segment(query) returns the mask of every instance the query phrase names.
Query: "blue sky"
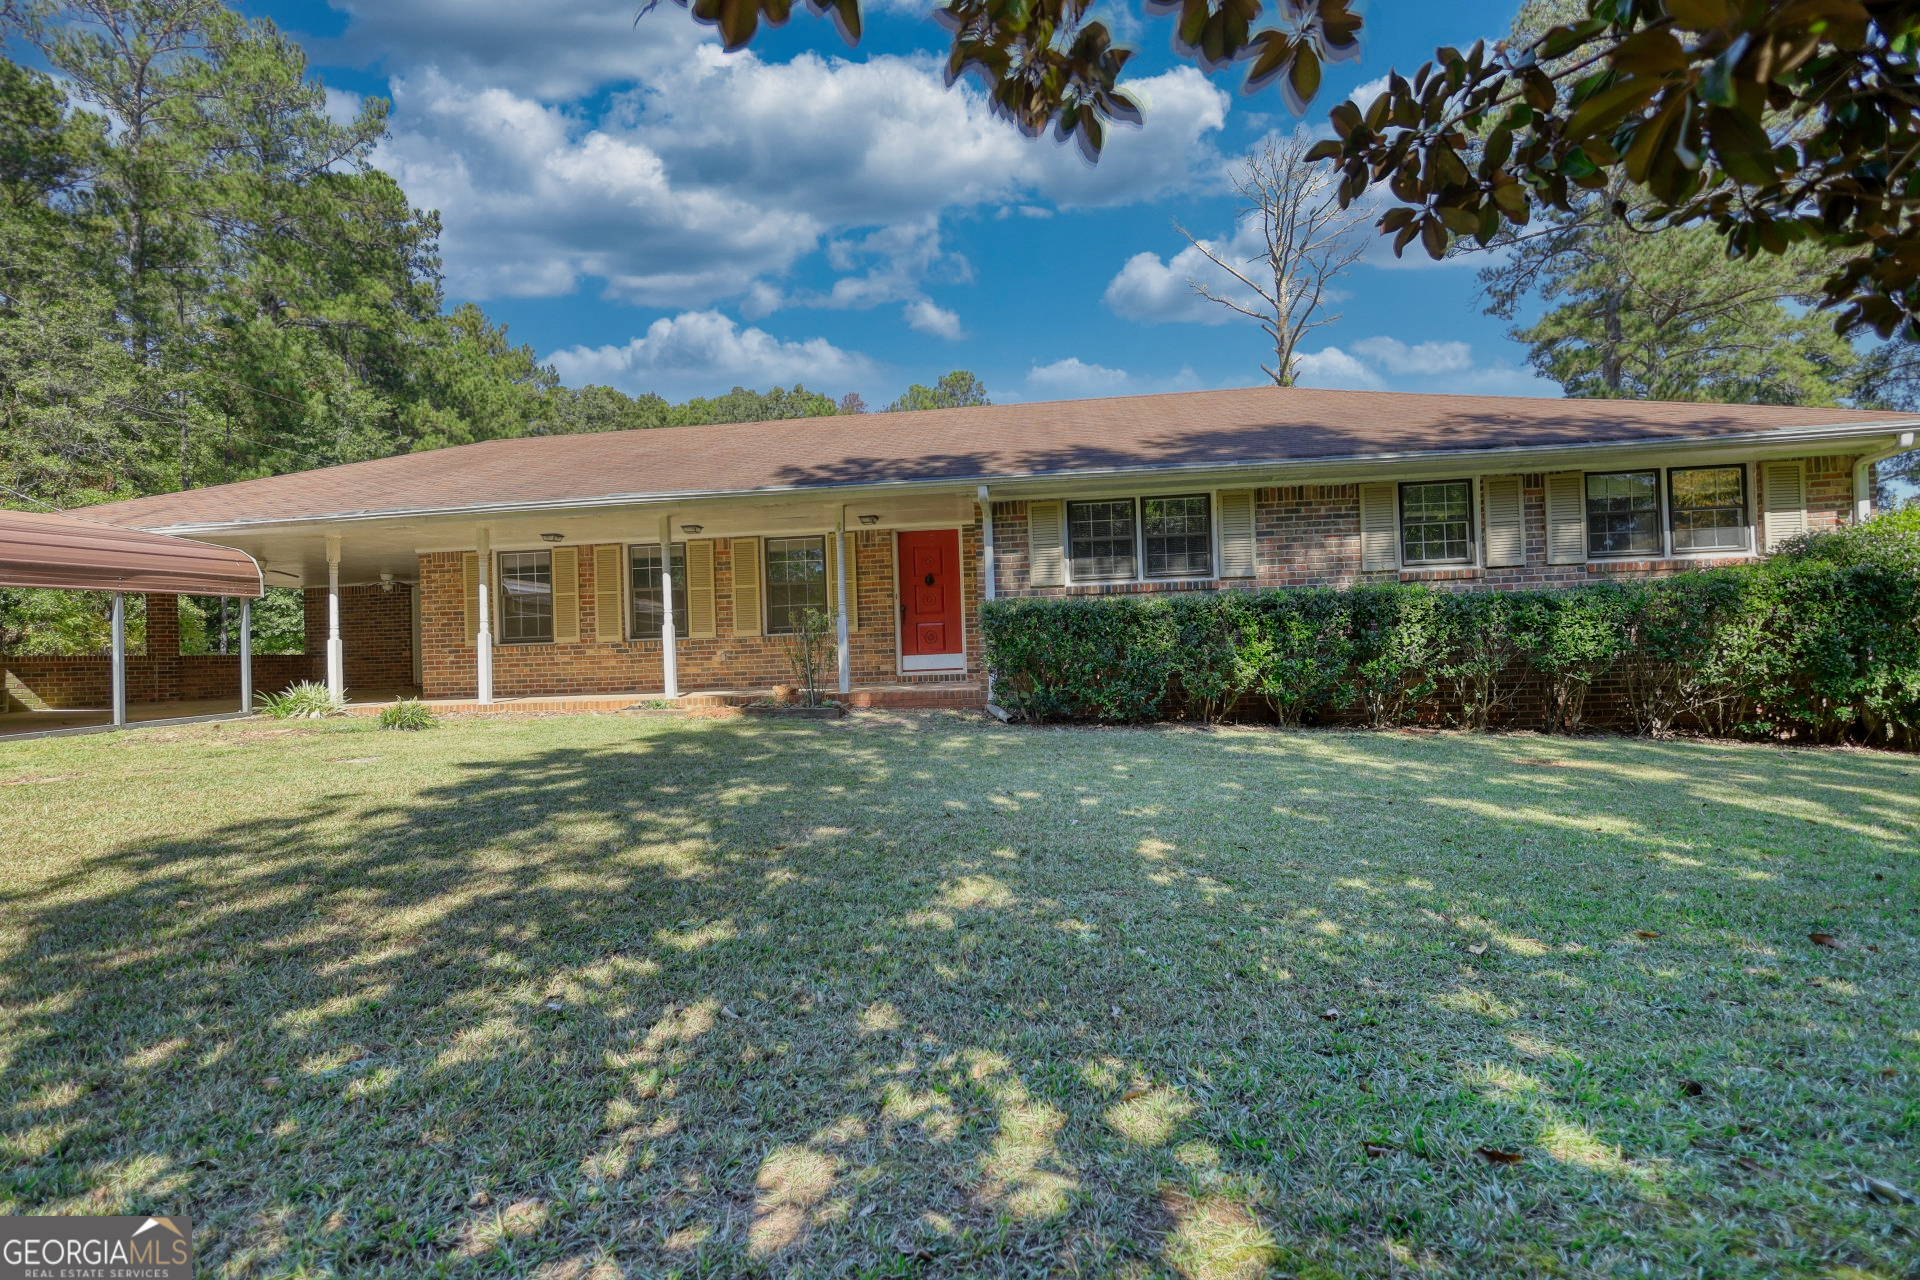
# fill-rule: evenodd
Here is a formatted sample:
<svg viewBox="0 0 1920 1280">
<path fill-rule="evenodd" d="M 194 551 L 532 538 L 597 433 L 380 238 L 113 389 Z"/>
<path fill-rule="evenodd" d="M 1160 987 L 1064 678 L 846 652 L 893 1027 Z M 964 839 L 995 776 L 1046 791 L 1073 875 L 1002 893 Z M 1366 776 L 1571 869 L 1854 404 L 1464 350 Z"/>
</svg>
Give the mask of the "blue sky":
<svg viewBox="0 0 1920 1280">
<path fill-rule="evenodd" d="M 1143 130 L 1119 129 L 1097 167 L 1048 139 L 1029 141 L 986 113 L 977 87 L 942 84 L 944 33 L 916 0 L 869 0 L 866 39 L 849 50 L 826 23 L 804 14 L 733 56 L 670 0 L 636 21 L 637 0 L 274 0 L 241 6 L 300 37 L 341 112 L 369 93 L 393 100 L 392 134 L 378 156 L 419 205 L 441 210 L 448 302 L 476 301 L 576 385 L 597 381 L 674 398 L 796 382 L 837 395 L 855 389 L 877 408 L 907 383 L 970 367 L 999 401 L 1258 384 L 1264 335 L 1189 296 L 1185 281 L 1197 269 L 1173 221 L 1210 240 L 1232 234 L 1236 204 L 1224 180 L 1234 161 L 1270 131 L 1294 128 L 1277 90 L 1242 97 L 1235 72 L 1208 79 L 1170 52 L 1170 21 L 1119 8 L 1115 26 L 1137 51 L 1127 79 L 1148 105 Z M 1471 262 L 1394 261 L 1382 245 L 1342 283 L 1341 320 L 1308 340 L 1303 381 L 1316 385 L 1512 394 L 1558 394 L 1533 376 L 1503 323 L 1480 313 Z M 1363 57 L 1331 70 L 1309 125 L 1349 91 L 1397 66 L 1409 73 L 1438 45 L 1501 35 L 1513 10 L 1507 3 L 1418 4 L 1381 0 L 1370 8 Z"/>
</svg>

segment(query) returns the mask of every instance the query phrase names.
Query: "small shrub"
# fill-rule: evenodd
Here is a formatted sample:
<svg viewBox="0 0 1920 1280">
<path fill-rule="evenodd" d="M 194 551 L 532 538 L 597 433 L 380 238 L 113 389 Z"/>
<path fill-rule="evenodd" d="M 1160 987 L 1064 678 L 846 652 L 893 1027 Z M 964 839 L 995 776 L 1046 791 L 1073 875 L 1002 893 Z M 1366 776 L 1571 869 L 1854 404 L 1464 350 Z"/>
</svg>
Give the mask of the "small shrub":
<svg viewBox="0 0 1920 1280">
<path fill-rule="evenodd" d="M 1515 595 L 1503 592 L 1449 592 L 1438 597 L 1438 675 L 1452 694 L 1462 722 L 1469 728 L 1483 731 L 1512 704 L 1523 685 L 1514 671 L 1524 655 L 1523 639 L 1516 625 Z"/>
<path fill-rule="evenodd" d="M 345 713 L 345 705 L 342 700 L 334 697 L 325 684 L 314 681 L 301 681 L 276 694 L 260 694 L 257 700 L 257 710 L 273 719 L 317 719 Z"/>
<path fill-rule="evenodd" d="M 400 700 L 382 709 L 378 717 L 378 726 L 383 729 L 414 731 L 429 729 L 436 725 L 437 720 L 432 710 L 419 700 L 409 698 Z"/>
<path fill-rule="evenodd" d="M 1611 668 L 1626 645 L 1626 596 L 1618 587 L 1611 584 L 1529 594 L 1520 601 L 1515 617 L 1521 644 L 1544 681 L 1546 730 L 1570 734 L 1582 726 L 1586 696 L 1594 682 Z"/>
<path fill-rule="evenodd" d="M 1419 703 L 1434 694 L 1442 641 L 1436 592 L 1418 585 L 1364 585 L 1349 591 L 1351 654 L 1350 700 L 1359 706 L 1369 726 L 1386 729 L 1411 719 Z"/>
</svg>

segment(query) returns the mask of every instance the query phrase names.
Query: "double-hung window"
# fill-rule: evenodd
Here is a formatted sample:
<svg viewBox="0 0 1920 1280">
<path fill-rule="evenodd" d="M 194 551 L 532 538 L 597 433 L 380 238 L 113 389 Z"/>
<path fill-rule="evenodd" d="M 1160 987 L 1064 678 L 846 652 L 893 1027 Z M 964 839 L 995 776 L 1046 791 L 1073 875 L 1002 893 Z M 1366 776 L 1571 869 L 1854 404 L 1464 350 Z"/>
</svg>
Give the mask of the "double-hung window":
<svg viewBox="0 0 1920 1280">
<path fill-rule="evenodd" d="M 1066 502 L 1065 506 L 1068 562 L 1073 583 L 1206 578 L 1213 576 L 1212 496 L 1204 494 Z"/>
<path fill-rule="evenodd" d="M 1675 554 L 1708 551 L 1746 552 L 1749 548 L 1749 521 L 1745 489 L 1745 467 L 1733 466 L 1676 468 L 1669 471 L 1669 504 Z"/>
<path fill-rule="evenodd" d="M 1410 482 L 1399 485 L 1403 565 L 1411 566 L 1471 564 L 1474 559 L 1472 482 L 1468 480 Z"/>
<path fill-rule="evenodd" d="M 1132 499 L 1068 502 L 1066 509 L 1069 556 L 1073 581 L 1080 582 L 1132 580 L 1137 576 L 1135 505 Z"/>
<path fill-rule="evenodd" d="M 663 634 L 662 560 L 659 545 L 642 545 L 629 547 L 630 604 L 630 638 L 657 641 Z M 677 633 L 686 634 L 688 613 L 686 586 L 685 544 L 675 543 L 672 547 L 671 574 L 673 615 Z"/>
<path fill-rule="evenodd" d="M 1659 472 L 1653 470 L 1585 475 L 1587 554 L 1596 558 L 1657 555 L 1663 552 L 1660 515 Z"/>
<path fill-rule="evenodd" d="M 791 537 L 787 538 L 768 538 L 765 543 L 765 573 L 767 610 L 766 627 L 768 634 L 792 634 L 798 632 L 808 610 L 828 614 L 826 544 L 823 537 Z"/>
<path fill-rule="evenodd" d="M 506 644 L 550 642 L 553 638 L 553 597 L 551 552 L 542 550 L 499 553 L 500 641 Z"/>
<path fill-rule="evenodd" d="M 1202 494 L 1171 497 L 1149 497 L 1142 500 L 1142 519 L 1145 571 L 1146 578 L 1206 578 L 1212 576 L 1211 496 Z"/>
</svg>

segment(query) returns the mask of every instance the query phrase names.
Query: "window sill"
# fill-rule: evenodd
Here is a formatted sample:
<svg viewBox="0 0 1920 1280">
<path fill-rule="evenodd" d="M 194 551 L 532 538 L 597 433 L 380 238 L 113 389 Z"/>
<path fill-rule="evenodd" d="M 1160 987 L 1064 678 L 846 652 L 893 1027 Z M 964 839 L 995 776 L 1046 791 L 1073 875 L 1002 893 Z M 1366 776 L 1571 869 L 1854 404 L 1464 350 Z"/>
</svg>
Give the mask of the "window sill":
<svg viewBox="0 0 1920 1280">
<path fill-rule="evenodd" d="M 1217 578 L 1201 579 L 1130 579 L 1105 582 L 1091 582 L 1068 583 L 1059 589 L 1070 595 L 1093 595 L 1148 593 L 1159 591 L 1215 590 L 1221 583 Z"/>
<path fill-rule="evenodd" d="M 1709 553 L 1655 558 L 1589 560 L 1586 565 L 1587 572 L 1594 575 L 1680 571 L 1751 563 L 1760 557 L 1750 552 Z"/>
<path fill-rule="evenodd" d="M 1401 582 L 1461 581 L 1477 579 L 1483 574 L 1478 566 L 1459 565 L 1404 568 L 1399 571 L 1398 577 Z"/>
</svg>

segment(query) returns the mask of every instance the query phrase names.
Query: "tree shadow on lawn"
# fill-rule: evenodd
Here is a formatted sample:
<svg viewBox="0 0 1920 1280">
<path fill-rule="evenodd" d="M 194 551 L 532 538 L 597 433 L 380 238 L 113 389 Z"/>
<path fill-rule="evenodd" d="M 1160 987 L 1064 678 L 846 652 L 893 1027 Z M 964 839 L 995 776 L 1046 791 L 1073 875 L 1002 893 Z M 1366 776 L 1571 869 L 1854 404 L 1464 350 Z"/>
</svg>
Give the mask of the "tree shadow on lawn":
<svg viewBox="0 0 1920 1280">
<path fill-rule="evenodd" d="M 1847 1182 L 1860 1172 L 1914 1182 L 1912 991 L 1920 763 L 1904 757 L 1619 741 L 1335 734 L 1020 732 L 933 722 L 921 727 L 684 724 L 443 764 L 423 787 L 314 795 L 301 811 L 124 847 L 2 902 L 22 943 L 3 959 L 6 1212 L 190 1212 L 211 1272 L 1123 1274 L 1670 1272 L 1903 1274 L 1917 1256 L 1912 1211 L 1872 1205 Z"/>
</svg>

